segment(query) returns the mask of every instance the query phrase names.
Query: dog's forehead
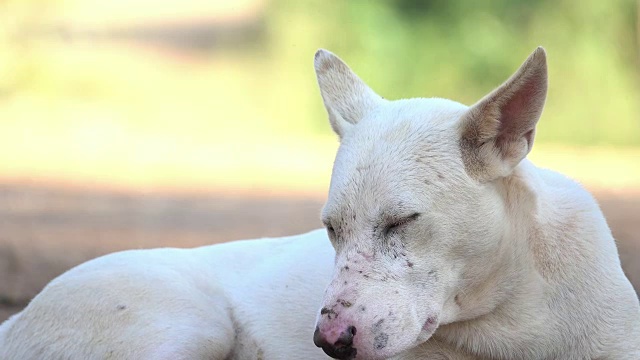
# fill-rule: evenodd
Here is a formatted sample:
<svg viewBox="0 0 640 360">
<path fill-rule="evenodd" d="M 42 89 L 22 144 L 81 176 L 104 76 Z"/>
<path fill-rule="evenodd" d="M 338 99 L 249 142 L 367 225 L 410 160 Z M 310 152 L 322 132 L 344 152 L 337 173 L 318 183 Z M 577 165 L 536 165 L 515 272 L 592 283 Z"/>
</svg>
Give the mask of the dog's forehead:
<svg viewBox="0 0 640 360">
<path fill-rule="evenodd" d="M 345 136 L 343 144 L 348 142 L 351 146 L 355 143 L 370 147 L 372 141 L 379 141 L 382 136 L 386 143 L 392 143 L 397 146 L 403 146 L 414 148 L 420 144 L 433 138 L 454 130 L 453 125 L 469 107 L 450 100 L 437 98 L 414 98 L 385 102 L 361 120 L 351 132 Z"/>
<path fill-rule="evenodd" d="M 454 126 L 467 109 L 464 105 L 445 99 L 409 99 L 389 102 L 361 121 L 343 139 L 335 160 L 329 195 L 325 212 L 337 211 L 354 202 L 368 202 L 372 209 L 377 212 L 403 204 L 408 205 L 415 200 L 415 189 L 429 190 L 426 184 L 438 182 L 447 168 L 455 164 L 461 165 L 456 126 Z"/>
<path fill-rule="evenodd" d="M 417 151 L 422 144 L 433 142 L 435 138 L 448 136 L 452 138 L 456 136 L 454 124 L 469 107 L 447 99 L 431 98 L 416 98 L 392 101 L 387 101 L 373 111 L 360 121 L 342 140 L 342 147 L 360 148 L 360 155 L 368 153 L 366 149 L 370 149 L 395 154 L 383 146 L 391 146 L 409 151 Z"/>
</svg>

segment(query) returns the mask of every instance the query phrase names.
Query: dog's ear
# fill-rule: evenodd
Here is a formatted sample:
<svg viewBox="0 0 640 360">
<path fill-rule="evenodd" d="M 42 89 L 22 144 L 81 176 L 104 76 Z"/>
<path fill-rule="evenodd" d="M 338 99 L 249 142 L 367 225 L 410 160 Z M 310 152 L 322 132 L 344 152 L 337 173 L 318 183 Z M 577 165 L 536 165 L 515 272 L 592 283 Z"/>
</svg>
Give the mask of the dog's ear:
<svg viewBox="0 0 640 360">
<path fill-rule="evenodd" d="M 382 98 L 371 89 L 337 56 L 326 50 L 321 49 L 316 52 L 314 63 L 318 82 L 321 93 L 333 130 L 341 137 L 354 125 L 381 102 Z"/>
<path fill-rule="evenodd" d="M 530 151 L 533 143 L 536 124 L 543 110 L 547 91 L 547 72 L 546 55 L 543 48 L 539 47 L 532 53 L 515 74 L 499 87 L 470 108 L 461 121 L 461 147 L 465 166 L 470 175 L 481 181 L 488 181 L 508 175 Z"/>
</svg>

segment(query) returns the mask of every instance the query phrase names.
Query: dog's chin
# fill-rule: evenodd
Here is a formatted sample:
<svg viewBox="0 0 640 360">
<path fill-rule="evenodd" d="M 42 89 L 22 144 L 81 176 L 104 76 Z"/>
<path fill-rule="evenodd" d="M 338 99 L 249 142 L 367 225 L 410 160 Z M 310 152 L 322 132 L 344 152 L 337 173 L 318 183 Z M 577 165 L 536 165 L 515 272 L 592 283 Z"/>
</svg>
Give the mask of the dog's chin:
<svg viewBox="0 0 640 360">
<path fill-rule="evenodd" d="M 406 352 L 409 349 L 403 350 L 398 350 L 394 351 L 390 349 L 383 349 L 386 351 L 375 351 L 371 353 L 362 352 L 358 352 L 354 360 L 386 360 L 400 355 Z"/>
<path fill-rule="evenodd" d="M 373 360 L 382 360 L 392 358 L 400 355 L 427 341 L 435 332 L 439 324 L 437 316 L 433 316 L 428 318 L 418 333 L 417 337 L 413 337 L 414 341 L 408 340 L 413 336 L 409 335 L 404 339 L 406 342 L 402 344 L 397 343 L 393 346 L 386 347 L 382 349 L 365 349 L 364 347 L 360 347 L 357 352 L 356 360 L 360 359 Z"/>
<path fill-rule="evenodd" d="M 358 349 L 357 354 L 354 360 L 384 360 L 398 357 L 423 343 L 432 336 L 423 331 L 420 334 L 417 341 L 411 345 L 394 348 L 389 347 L 384 349 L 378 349 L 367 352 L 364 348 Z"/>
</svg>

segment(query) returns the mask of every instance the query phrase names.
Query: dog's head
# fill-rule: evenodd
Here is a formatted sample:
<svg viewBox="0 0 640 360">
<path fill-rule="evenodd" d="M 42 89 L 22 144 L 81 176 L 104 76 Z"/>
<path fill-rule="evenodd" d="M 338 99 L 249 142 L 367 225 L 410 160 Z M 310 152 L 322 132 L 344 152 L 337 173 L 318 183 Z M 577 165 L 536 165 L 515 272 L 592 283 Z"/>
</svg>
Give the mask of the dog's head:
<svg viewBox="0 0 640 360">
<path fill-rule="evenodd" d="M 487 294 L 482 306 L 471 309 L 464 307 L 466 289 L 490 279 L 497 266 L 498 254 L 505 251 L 503 239 L 508 234 L 508 210 L 496 182 L 509 176 L 531 149 L 536 124 L 544 104 L 547 86 L 546 58 L 543 48 L 538 48 L 509 80 L 471 107 L 449 100 L 428 98 L 388 101 L 376 94 L 337 57 L 326 50 L 317 51 L 315 66 L 322 96 L 332 127 L 340 138 L 341 145 L 335 161 L 328 199 L 321 216 L 336 251 L 334 278 L 327 288 L 313 341 L 332 357 L 343 359 L 384 359 L 412 348 L 428 339 L 440 325 L 478 316 L 490 310 L 492 294 Z"/>
</svg>

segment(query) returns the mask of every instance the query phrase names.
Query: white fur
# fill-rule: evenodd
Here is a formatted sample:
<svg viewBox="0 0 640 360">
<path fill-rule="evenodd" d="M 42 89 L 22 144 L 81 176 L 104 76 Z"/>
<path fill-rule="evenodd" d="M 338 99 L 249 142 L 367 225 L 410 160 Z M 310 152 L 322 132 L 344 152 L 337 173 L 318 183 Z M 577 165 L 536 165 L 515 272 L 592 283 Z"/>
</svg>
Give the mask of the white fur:
<svg viewBox="0 0 640 360">
<path fill-rule="evenodd" d="M 302 235 L 286 238 L 243 241 L 191 249 L 163 249 L 126 251 L 105 256 L 80 265 L 54 280 L 20 313 L 9 319 L 0 329 L 0 359 L 227 359 L 290 359 L 290 353 L 300 354 L 300 358 L 325 358 L 311 342 L 315 312 L 320 305 L 323 288 L 332 270 L 333 252 L 322 230 Z"/>
<path fill-rule="evenodd" d="M 593 198 L 576 183 L 552 171 L 539 169 L 522 157 L 529 152 L 546 93 L 546 61 L 540 48 L 507 83 L 472 107 L 442 99 L 384 100 L 374 93 L 339 59 L 325 50 L 316 54 L 316 71 L 332 126 L 341 139 L 323 219 L 330 232 L 318 231 L 294 237 L 237 242 L 187 250 L 169 249 L 128 251 L 105 256 L 76 267 L 51 282 L 24 310 L 0 326 L 0 359 L 328 359 L 312 342 L 315 318 L 320 332 L 330 338 L 349 325 L 359 329 L 353 339 L 357 359 L 640 359 L 640 307 L 635 292 L 621 269 L 615 244 L 605 220 Z"/>
</svg>

